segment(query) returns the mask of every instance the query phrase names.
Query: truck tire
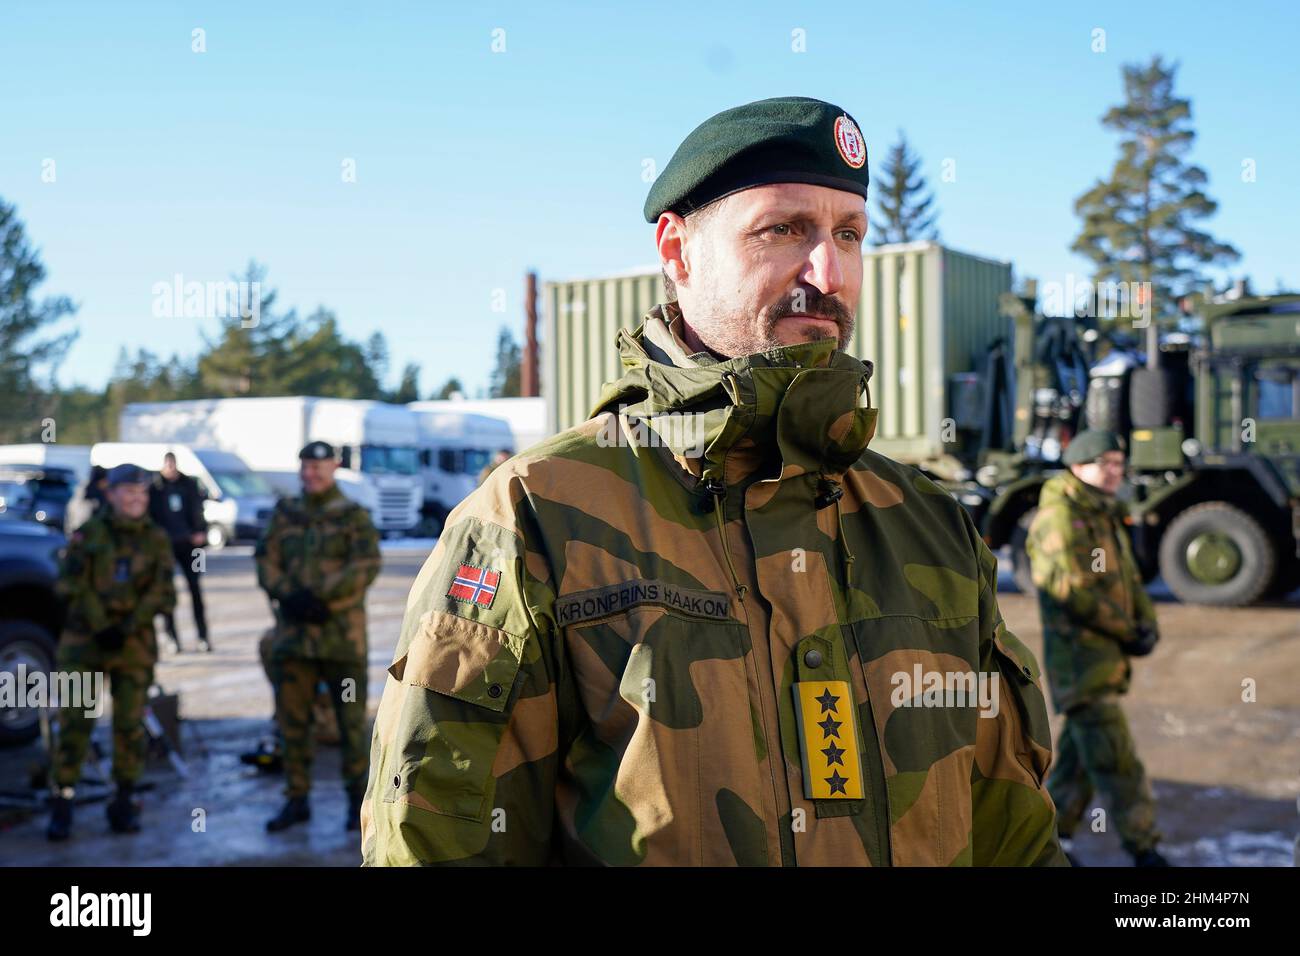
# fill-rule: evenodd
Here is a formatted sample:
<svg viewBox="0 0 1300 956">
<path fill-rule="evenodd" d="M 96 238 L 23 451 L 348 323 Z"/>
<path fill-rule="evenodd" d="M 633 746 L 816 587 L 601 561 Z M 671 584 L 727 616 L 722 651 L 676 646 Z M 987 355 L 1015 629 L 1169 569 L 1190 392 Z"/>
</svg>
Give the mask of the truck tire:
<svg viewBox="0 0 1300 956">
<path fill-rule="evenodd" d="M 1286 556 L 1286 561 L 1280 561 L 1271 584 L 1265 594 L 1266 598 L 1281 600 L 1285 598 L 1300 587 L 1300 560 L 1289 550 L 1294 544 L 1288 541 L 1284 545 L 1279 541 L 1279 546 L 1289 549 L 1278 553 Z"/>
<path fill-rule="evenodd" d="M 1129 392 L 1129 406 L 1131 427 L 1136 429 L 1162 427 L 1170 423 L 1176 398 L 1175 377 L 1164 369 L 1134 368 L 1131 373 Z"/>
<path fill-rule="evenodd" d="M 1250 604 L 1259 599 L 1272 582 L 1277 558 L 1272 541 L 1252 516 L 1225 502 L 1215 501 L 1196 505 L 1176 517 L 1166 529 L 1160 547 L 1160 569 L 1165 582 L 1178 599 L 1184 603 L 1224 606 L 1238 606 Z"/>
<path fill-rule="evenodd" d="M 1009 542 L 1011 552 L 1013 580 L 1021 594 L 1032 595 L 1037 592 L 1032 579 L 1031 564 L 1026 548 L 1026 542 L 1029 528 L 1038 510 L 1036 506 L 1025 511 L 1018 520 Z"/>
<path fill-rule="evenodd" d="M 0 620 L 0 670 L 16 674 L 19 664 L 25 665 L 28 674 L 38 671 L 48 674 L 55 668 L 55 638 L 48 630 L 36 622 L 22 619 Z M 39 735 L 39 712 L 35 708 L 0 708 L 0 747 L 16 746 L 28 743 Z"/>
</svg>

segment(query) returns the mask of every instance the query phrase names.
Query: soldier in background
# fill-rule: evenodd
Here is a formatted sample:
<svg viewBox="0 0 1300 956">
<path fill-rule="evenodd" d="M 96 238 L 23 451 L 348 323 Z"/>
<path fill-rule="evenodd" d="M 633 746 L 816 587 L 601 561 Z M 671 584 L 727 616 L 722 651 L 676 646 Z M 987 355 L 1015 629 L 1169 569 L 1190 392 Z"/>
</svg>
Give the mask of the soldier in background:
<svg viewBox="0 0 1300 956">
<path fill-rule="evenodd" d="M 58 648 L 57 668 L 61 672 L 106 673 L 111 683 L 114 754 L 112 770 L 117 792 L 107 809 L 109 823 L 114 832 L 138 832 L 140 809 L 132 794 L 144 767 L 147 743 L 143 714 L 157 656 L 154 615 L 170 613 L 175 605 L 171 549 L 166 535 L 147 518 L 149 472 L 127 463 L 111 469 L 106 476 L 105 505 L 70 537 L 58 587 L 67 605 L 66 623 Z M 88 701 L 63 702 L 53 768 L 54 793 L 47 837 L 60 841 L 70 836 L 75 789 L 95 719 L 86 715 Z"/>
<path fill-rule="evenodd" d="M 1047 787 L 1057 808 L 1058 831 L 1063 839 L 1070 837 L 1091 801 L 1095 789 L 1100 792 L 1114 818 L 1123 846 L 1139 866 L 1168 866 L 1158 850 L 1154 800 L 1118 698 L 1130 687 L 1130 657 L 1150 654 L 1158 639 L 1156 616 L 1142 581 L 1123 522 L 1124 506 L 1114 496 L 1125 474 L 1125 457 L 1116 434 L 1104 431 L 1083 431 L 1074 438 L 1061 459 L 1071 470 L 1045 482 L 1027 541 L 1043 624 L 1046 663 L 1055 709 L 1067 715 Z"/>
<path fill-rule="evenodd" d="M 169 452 L 165 455 L 161 472 L 156 476 L 150 489 L 149 513 L 151 517 L 168 535 L 175 561 L 188 584 L 201 650 L 211 651 L 199 573 L 194 567 L 194 550 L 204 545 L 207 539 L 207 523 L 203 514 L 203 495 L 196 480 L 178 471 L 175 454 Z M 173 613 L 164 614 L 166 628 L 176 653 L 182 651 Z"/>
<path fill-rule="evenodd" d="M 92 515 L 99 510 L 104 503 L 107 484 L 107 469 L 99 465 L 95 465 L 91 467 L 87 482 L 83 492 L 83 497 Z"/>
<path fill-rule="evenodd" d="M 281 499 L 255 552 L 259 584 L 277 606 L 276 634 L 269 653 L 288 797 L 280 812 L 266 824 L 271 833 L 310 819 L 313 705 L 320 681 L 328 684 L 340 730 L 343 776 L 349 799 L 347 830 L 359 828 L 360 806 L 368 772 L 366 690 L 367 639 L 364 597 L 380 568 L 378 535 L 365 509 L 345 497 L 335 483 L 336 460 L 333 447 L 317 440 L 300 450 L 301 497 Z"/>
</svg>

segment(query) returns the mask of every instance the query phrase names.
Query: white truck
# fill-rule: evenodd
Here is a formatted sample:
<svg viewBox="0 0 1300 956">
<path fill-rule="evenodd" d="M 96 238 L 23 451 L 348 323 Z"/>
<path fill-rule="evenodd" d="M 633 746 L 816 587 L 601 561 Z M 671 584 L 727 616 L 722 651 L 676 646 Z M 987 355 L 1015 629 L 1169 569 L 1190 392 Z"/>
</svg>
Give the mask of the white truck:
<svg viewBox="0 0 1300 956">
<path fill-rule="evenodd" d="M 438 535 L 450 511 L 475 489 L 481 471 L 500 449 L 517 450 L 509 424 L 501 419 L 457 410 L 427 409 L 423 406 L 443 406 L 445 402 L 410 403 L 419 425 L 419 449 L 424 502 L 423 507 L 426 534 Z"/>
<path fill-rule="evenodd" d="M 417 418 L 408 408 L 375 401 L 303 397 L 231 398 L 126 405 L 120 419 L 122 441 L 177 442 L 235 453 L 283 495 L 299 493 L 298 451 L 311 440 L 330 442 L 339 451 L 341 466 L 335 476 L 342 492 L 368 509 L 379 531 L 394 534 L 409 532 L 419 524 L 422 498 L 419 466 Z"/>
<path fill-rule="evenodd" d="M 508 427 L 512 440 L 506 444 L 516 452 L 522 451 L 548 437 L 545 399 L 540 397 L 511 397 L 511 398 L 477 399 L 458 398 L 412 402 L 405 406 L 418 413 L 431 412 L 448 412 L 484 416 L 504 421 Z"/>
</svg>

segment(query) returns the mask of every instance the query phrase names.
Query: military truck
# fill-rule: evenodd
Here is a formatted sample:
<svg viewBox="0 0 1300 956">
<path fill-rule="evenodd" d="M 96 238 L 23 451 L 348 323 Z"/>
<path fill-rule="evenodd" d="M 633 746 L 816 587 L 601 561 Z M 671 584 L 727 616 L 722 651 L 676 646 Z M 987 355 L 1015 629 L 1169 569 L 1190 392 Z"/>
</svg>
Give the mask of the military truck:
<svg viewBox="0 0 1300 956">
<path fill-rule="evenodd" d="M 1159 574 L 1177 598 L 1188 603 L 1233 606 L 1287 594 L 1300 585 L 1300 295 L 1251 296 L 1238 294 L 1187 300 L 1186 310 L 1198 312 L 1202 321 L 1199 335 L 1158 334 L 1152 325 L 1145 364 L 1092 369 L 1083 411 L 1088 426 L 1111 429 L 1127 436 L 1129 453 L 1128 499 L 1135 554 L 1148 581 Z M 1011 452 L 991 451 L 979 476 L 993 491 L 980 525 L 992 547 L 1011 544 L 1016 581 L 1024 590 L 1030 586 L 1023 541 L 1041 486 L 1051 469 L 1035 467 L 1022 446 Z"/>
</svg>

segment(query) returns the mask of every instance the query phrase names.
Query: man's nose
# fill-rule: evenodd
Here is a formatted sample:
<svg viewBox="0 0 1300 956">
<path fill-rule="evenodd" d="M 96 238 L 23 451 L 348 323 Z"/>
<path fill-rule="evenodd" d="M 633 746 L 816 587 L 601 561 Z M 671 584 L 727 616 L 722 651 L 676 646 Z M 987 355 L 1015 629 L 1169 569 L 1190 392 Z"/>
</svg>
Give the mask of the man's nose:
<svg viewBox="0 0 1300 956">
<path fill-rule="evenodd" d="M 833 238 L 827 234 L 810 250 L 806 266 L 800 279 L 827 295 L 838 293 L 844 286 L 844 277 Z"/>
</svg>

